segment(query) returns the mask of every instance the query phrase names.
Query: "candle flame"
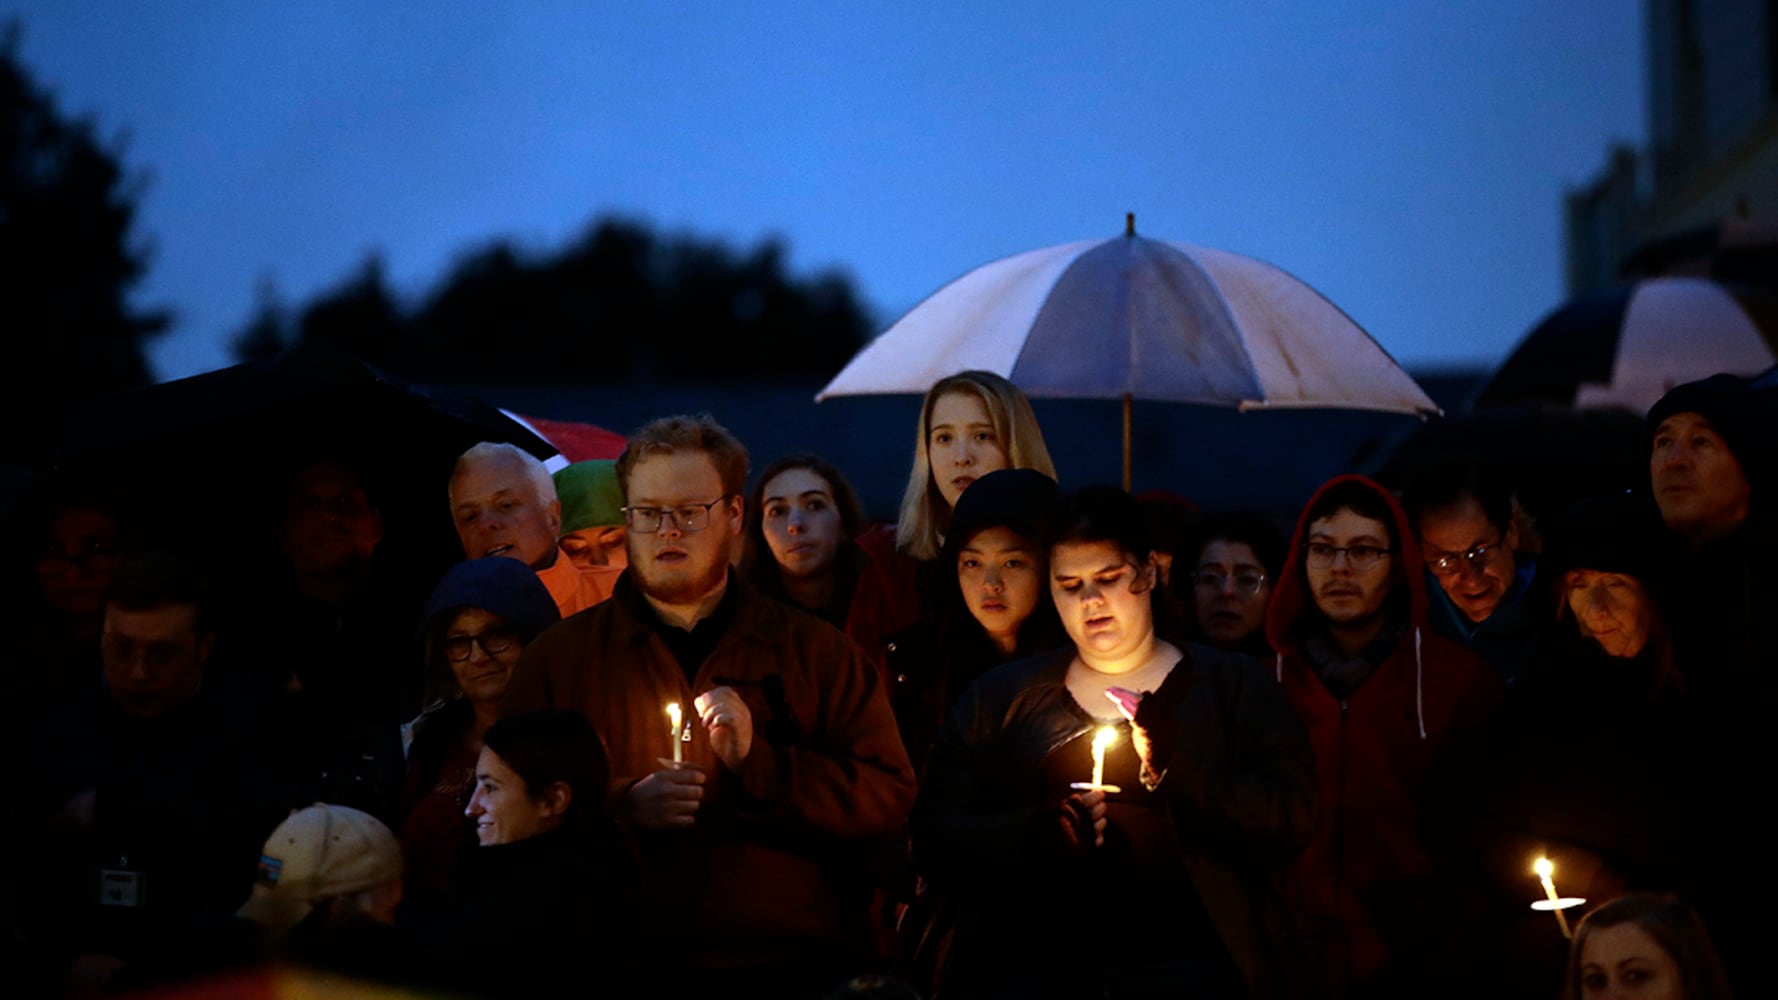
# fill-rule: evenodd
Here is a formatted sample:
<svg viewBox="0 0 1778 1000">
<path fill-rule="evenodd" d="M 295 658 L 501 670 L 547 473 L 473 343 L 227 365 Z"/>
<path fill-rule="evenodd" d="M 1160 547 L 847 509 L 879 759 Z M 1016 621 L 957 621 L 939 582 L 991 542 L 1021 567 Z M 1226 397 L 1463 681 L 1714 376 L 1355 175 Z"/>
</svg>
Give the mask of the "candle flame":
<svg viewBox="0 0 1778 1000">
<path fill-rule="evenodd" d="M 1547 857 L 1539 857 L 1534 864 L 1534 871 L 1541 879 L 1549 879 L 1553 874 L 1553 865 Z"/>
<path fill-rule="evenodd" d="M 676 735 L 679 732 L 682 716 L 680 705 L 676 702 L 670 703 L 666 706 L 666 712 L 669 717 L 672 729 Z"/>
<path fill-rule="evenodd" d="M 1093 743 L 1094 750 L 1101 753 L 1116 740 L 1117 734 L 1115 727 L 1107 726 L 1101 728 L 1096 732 Z"/>
</svg>

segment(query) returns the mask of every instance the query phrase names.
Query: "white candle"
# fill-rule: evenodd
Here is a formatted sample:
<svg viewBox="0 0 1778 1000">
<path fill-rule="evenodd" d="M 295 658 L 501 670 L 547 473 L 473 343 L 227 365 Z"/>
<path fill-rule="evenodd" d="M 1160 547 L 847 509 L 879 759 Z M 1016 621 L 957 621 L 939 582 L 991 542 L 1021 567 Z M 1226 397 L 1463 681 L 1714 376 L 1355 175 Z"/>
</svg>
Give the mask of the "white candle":
<svg viewBox="0 0 1778 1000">
<path fill-rule="evenodd" d="M 672 746 L 672 757 L 674 764 L 683 763 L 683 753 L 681 743 L 681 728 L 682 714 L 680 705 L 676 702 L 666 705 L 666 712 L 670 721 L 670 739 Z"/>
<path fill-rule="evenodd" d="M 1560 897 L 1553 883 L 1553 865 L 1547 857 L 1539 857 L 1534 864 L 1534 870 L 1540 879 L 1548 900 L 1548 907 L 1554 914 L 1565 939 L 1572 940 L 1572 933 L 1563 911 L 1570 904 Z"/>
<path fill-rule="evenodd" d="M 1114 727 L 1106 726 L 1101 728 L 1096 732 L 1093 742 L 1093 763 L 1092 786 L 1096 788 L 1104 788 L 1104 762 L 1105 752 L 1109 745 L 1115 741 L 1117 733 Z"/>
</svg>

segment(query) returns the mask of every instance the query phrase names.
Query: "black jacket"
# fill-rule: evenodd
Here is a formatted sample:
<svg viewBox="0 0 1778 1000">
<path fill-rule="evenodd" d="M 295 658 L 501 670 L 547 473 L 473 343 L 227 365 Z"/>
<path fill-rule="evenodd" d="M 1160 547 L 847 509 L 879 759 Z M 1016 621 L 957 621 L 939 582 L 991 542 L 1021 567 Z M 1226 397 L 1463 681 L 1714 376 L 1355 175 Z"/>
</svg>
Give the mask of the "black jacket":
<svg viewBox="0 0 1778 1000">
<path fill-rule="evenodd" d="M 1045 774 L 1044 761 L 1088 733 L 1094 725 L 1064 686 L 1072 650 L 1007 664 L 981 677 L 953 708 L 935 746 L 914 818 L 914 850 L 923 875 L 956 905 L 949 949 L 938 975 L 938 997 L 1063 988 L 1054 968 L 1117 950 L 1116 918 L 1093 906 L 1093 853 L 1069 856 L 1054 847 L 1059 801 L 1070 793 Z M 1248 659 L 1192 646 L 1158 691 L 1143 701 L 1142 719 L 1166 768 L 1154 792 L 1163 807 L 1177 860 L 1220 944 L 1252 996 L 1302 995 L 1294 983 L 1291 933 L 1268 888 L 1270 873 L 1295 857 L 1313 829 L 1317 783 L 1309 744 L 1276 683 Z M 1088 945 L 1093 927 L 1110 929 L 1104 950 Z M 1070 953 L 1041 961 L 1052 939 Z M 1112 964 L 1140 957 L 1111 954 Z"/>
</svg>

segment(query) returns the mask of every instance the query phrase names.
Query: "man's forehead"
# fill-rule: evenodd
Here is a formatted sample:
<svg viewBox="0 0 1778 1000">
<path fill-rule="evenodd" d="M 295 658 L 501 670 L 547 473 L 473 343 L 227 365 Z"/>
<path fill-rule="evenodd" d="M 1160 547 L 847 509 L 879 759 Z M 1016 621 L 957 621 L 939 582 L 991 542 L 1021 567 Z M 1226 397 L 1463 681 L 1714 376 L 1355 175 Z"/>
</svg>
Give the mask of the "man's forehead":
<svg viewBox="0 0 1778 1000">
<path fill-rule="evenodd" d="M 681 448 L 670 452 L 655 452 L 644 455 L 630 468 L 627 486 L 632 500 L 636 498 L 638 490 L 651 493 L 668 493 L 676 491 L 708 492 L 709 487 L 721 488 L 721 476 L 714 459 L 709 453 L 701 450 Z M 663 496 L 649 496 L 644 499 L 671 499 Z"/>
<path fill-rule="evenodd" d="M 1344 535 L 1350 537 L 1374 537 L 1381 540 L 1389 537 L 1388 527 L 1382 522 L 1363 515 L 1349 508 L 1343 507 L 1310 523 L 1309 530 L 1311 536 L 1325 536 Z"/>
<path fill-rule="evenodd" d="M 450 483 L 453 500 L 466 501 L 490 498 L 506 493 L 529 495 L 534 493 L 532 478 L 525 466 L 518 460 L 506 455 L 497 455 L 468 460 L 460 464 Z M 468 480 L 475 480 L 476 495 L 469 495 Z"/>
<path fill-rule="evenodd" d="M 1682 431 L 1695 431 L 1702 430 L 1717 433 L 1716 429 L 1710 420 L 1701 414 L 1693 411 L 1683 411 L 1669 415 L 1657 426 L 1656 433 L 1676 433 Z"/>
<path fill-rule="evenodd" d="M 104 622 L 104 630 L 108 633 L 125 633 L 133 635 L 162 636 L 187 632 L 196 628 L 197 606 L 189 604 L 170 604 L 148 609 L 130 609 L 108 602 Z"/>
</svg>

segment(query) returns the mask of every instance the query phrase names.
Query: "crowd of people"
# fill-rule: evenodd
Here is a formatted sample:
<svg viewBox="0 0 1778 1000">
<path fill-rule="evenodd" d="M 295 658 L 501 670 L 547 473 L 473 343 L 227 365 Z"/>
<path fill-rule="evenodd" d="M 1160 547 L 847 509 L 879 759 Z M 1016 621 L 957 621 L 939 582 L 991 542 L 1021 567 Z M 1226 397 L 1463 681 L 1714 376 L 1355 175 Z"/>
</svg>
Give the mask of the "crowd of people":
<svg viewBox="0 0 1778 1000">
<path fill-rule="evenodd" d="M 997 375 L 965 371 L 938 381 L 923 401 L 899 518 L 872 526 L 838 463 L 791 454 L 750 475 L 748 450 L 711 417 L 664 417 L 634 431 L 621 458 L 556 471 L 516 446 L 486 441 L 465 451 L 439 486 L 463 559 L 422 584 L 380 555 L 384 515 L 361 470 L 331 454 L 293 458 L 265 549 L 159 537 L 102 478 L 52 473 L 7 515 L 24 560 L 7 623 L 15 662 L 6 719 L 19 774 L 5 823 L 6 975 L 15 995 L 90 995 L 162 987 L 288 963 L 449 995 L 731 990 L 740 996 L 1372 998 L 1423 995 L 1714 998 L 1751 994 L 1771 873 L 1753 799 L 1767 769 L 1778 643 L 1758 618 L 1778 603 L 1778 403 L 1731 375 L 1675 387 L 1646 415 L 1648 481 L 1533 519 L 1498 466 L 1453 454 L 1414 470 L 1399 493 L 1360 475 L 1337 475 L 1306 499 L 1288 534 L 1266 511 L 1198 511 L 1186 498 L 1071 482 L 1056 467 L 1025 395 Z"/>
</svg>

